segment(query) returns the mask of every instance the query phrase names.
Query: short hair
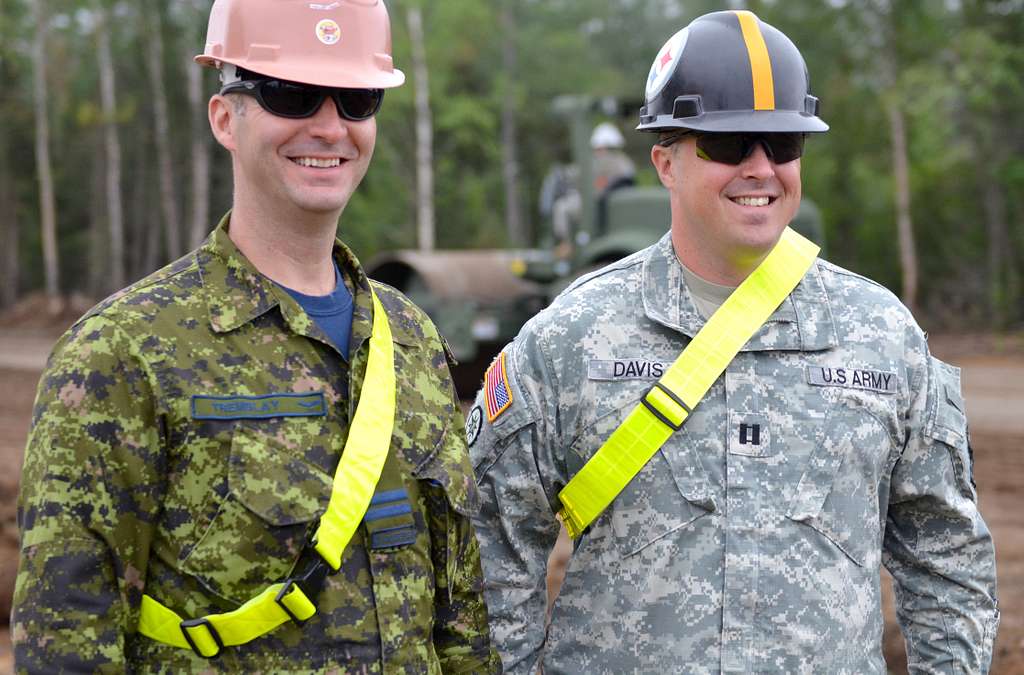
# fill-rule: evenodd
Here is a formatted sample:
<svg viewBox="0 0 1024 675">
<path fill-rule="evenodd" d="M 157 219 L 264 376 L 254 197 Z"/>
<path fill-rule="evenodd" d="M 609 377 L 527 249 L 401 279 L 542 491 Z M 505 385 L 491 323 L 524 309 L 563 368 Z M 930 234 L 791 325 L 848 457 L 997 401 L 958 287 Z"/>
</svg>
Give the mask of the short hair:
<svg viewBox="0 0 1024 675">
<path fill-rule="evenodd" d="M 242 94 L 233 92 L 231 93 L 224 94 L 224 97 L 231 101 L 234 111 L 237 115 L 242 116 L 246 114 L 248 105 L 245 99 L 249 97 Z"/>
</svg>

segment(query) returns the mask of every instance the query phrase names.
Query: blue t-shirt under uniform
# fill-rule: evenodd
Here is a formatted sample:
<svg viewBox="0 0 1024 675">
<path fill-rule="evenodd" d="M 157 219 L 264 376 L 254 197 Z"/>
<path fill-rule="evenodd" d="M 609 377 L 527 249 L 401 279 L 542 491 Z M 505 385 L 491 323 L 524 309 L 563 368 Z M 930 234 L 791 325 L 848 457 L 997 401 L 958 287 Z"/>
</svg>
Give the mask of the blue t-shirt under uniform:
<svg viewBox="0 0 1024 675">
<path fill-rule="evenodd" d="M 352 296 L 342 279 L 340 269 L 335 261 L 335 288 L 330 294 L 322 296 L 310 296 L 279 285 L 284 290 L 293 298 L 324 332 L 341 353 L 345 360 L 349 361 L 349 346 L 353 313 L 353 301 Z"/>
</svg>

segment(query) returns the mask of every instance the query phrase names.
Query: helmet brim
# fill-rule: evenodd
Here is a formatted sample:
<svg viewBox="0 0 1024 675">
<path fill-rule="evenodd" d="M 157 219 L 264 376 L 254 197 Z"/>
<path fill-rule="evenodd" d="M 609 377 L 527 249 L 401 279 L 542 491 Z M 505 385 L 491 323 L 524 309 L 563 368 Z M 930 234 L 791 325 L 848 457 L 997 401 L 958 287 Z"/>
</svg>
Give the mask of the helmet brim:
<svg viewBox="0 0 1024 675">
<path fill-rule="evenodd" d="M 636 126 L 637 131 L 654 132 L 669 131 L 680 129 L 718 133 L 736 133 L 749 132 L 772 133 L 822 133 L 829 130 L 829 125 L 815 115 L 789 110 L 778 110 L 774 111 L 721 111 L 707 112 L 700 115 L 681 119 L 668 115 L 662 115 L 650 122 Z"/>
<path fill-rule="evenodd" d="M 216 59 L 207 55 L 196 55 L 193 60 L 200 65 L 213 68 L 219 68 L 220 64 L 228 63 L 264 76 L 317 86 L 347 88 L 361 88 L 384 89 L 401 86 L 405 80 L 405 74 L 396 68 L 389 71 L 382 70 L 372 73 L 367 73 L 365 68 L 346 68 L 341 65 L 335 68 L 327 69 L 319 63 L 292 62 L 288 64 L 274 63 L 256 64 L 240 59 Z"/>
</svg>

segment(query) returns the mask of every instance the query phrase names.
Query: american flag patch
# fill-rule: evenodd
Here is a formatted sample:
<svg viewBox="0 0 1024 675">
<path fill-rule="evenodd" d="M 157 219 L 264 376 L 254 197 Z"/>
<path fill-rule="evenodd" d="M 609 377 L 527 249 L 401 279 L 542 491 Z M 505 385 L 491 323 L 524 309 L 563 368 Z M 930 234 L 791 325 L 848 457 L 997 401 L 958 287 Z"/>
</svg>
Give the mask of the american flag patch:
<svg viewBox="0 0 1024 675">
<path fill-rule="evenodd" d="M 506 355 L 503 351 L 486 371 L 484 385 L 485 390 L 486 408 L 489 422 L 492 422 L 511 405 L 513 398 L 512 392 L 509 386 L 506 369 Z"/>
</svg>

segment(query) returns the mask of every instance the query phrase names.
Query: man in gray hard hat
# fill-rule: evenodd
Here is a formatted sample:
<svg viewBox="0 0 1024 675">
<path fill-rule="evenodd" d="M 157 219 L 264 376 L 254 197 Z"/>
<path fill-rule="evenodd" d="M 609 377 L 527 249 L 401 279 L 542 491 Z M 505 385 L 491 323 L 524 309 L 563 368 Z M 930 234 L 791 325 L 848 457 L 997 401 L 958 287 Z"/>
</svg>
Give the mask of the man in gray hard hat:
<svg viewBox="0 0 1024 675">
<path fill-rule="evenodd" d="M 650 72 L 638 130 L 657 134 L 651 159 L 671 197 L 671 230 L 656 244 L 577 281 L 528 324 L 490 367 L 466 428 L 483 500 L 475 523 L 481 544 L 492 633 L 508 673 L 533 673 L 539 662 L 548 673 L 883 673 L 880 568 L 884 564 L 895 580 L 897 607 L 912 672 L 986 672 L 998 623 L 993 542 L 979 511 L 958 369 L 935 359 L 911 313 L 884 287 L 816 257 L 817 247 L 788 227 L 801 201 L 801 156 L 807 134 L 825 132 L 802 56 L 787 36 L 745 10 L 703 15 L 671 38 L 658 53 Z M 573 554 L 545 634 L 544 563 L 563 523 L 575 541 Z"/>
</svg>

